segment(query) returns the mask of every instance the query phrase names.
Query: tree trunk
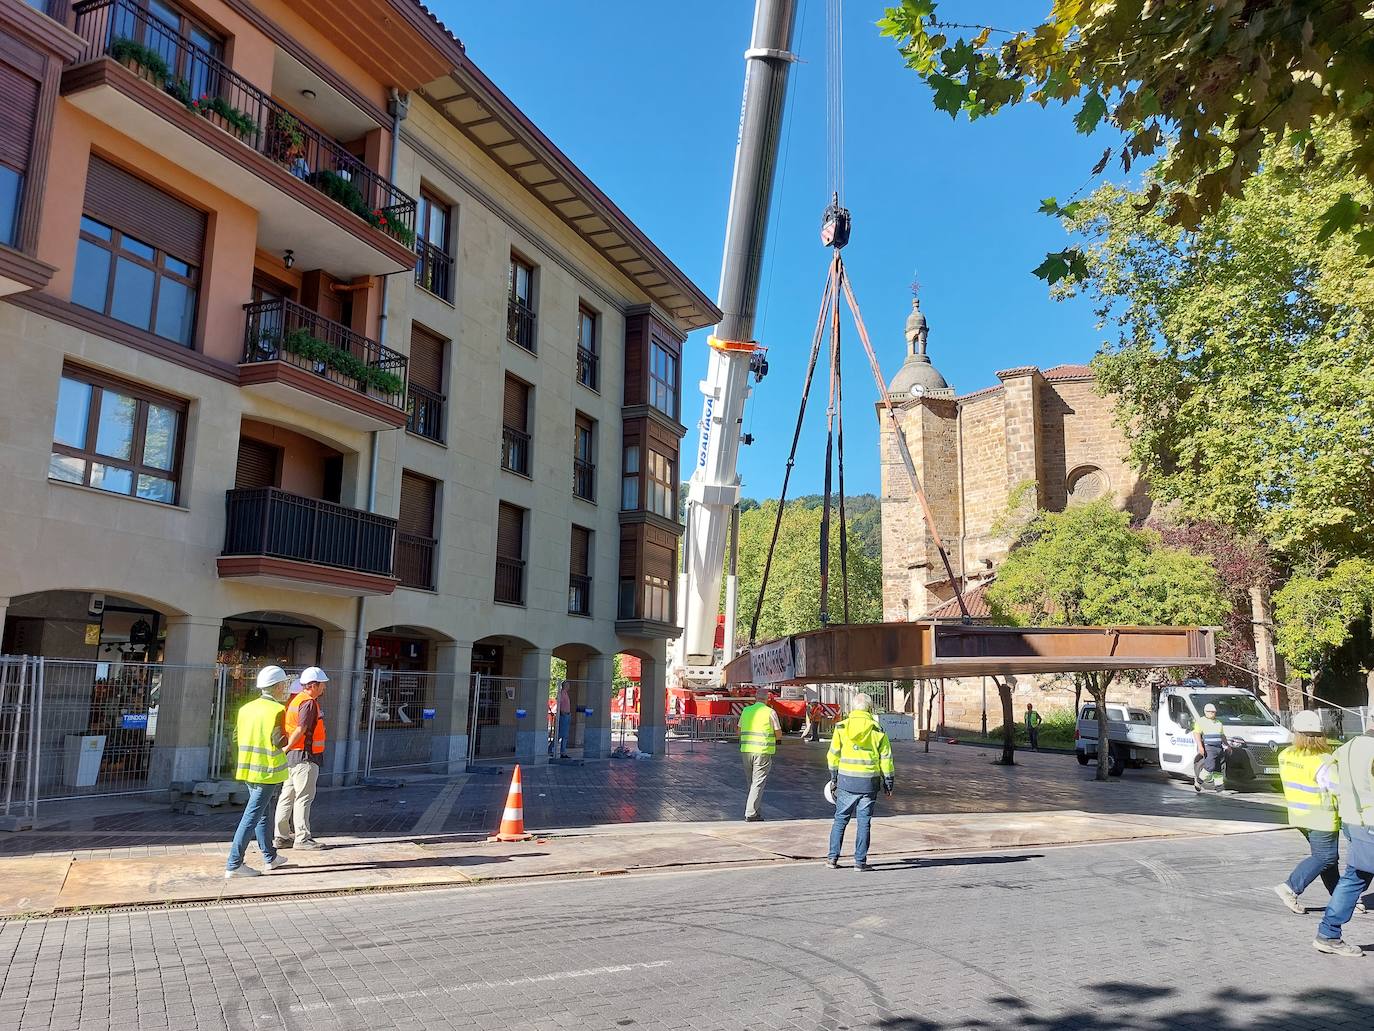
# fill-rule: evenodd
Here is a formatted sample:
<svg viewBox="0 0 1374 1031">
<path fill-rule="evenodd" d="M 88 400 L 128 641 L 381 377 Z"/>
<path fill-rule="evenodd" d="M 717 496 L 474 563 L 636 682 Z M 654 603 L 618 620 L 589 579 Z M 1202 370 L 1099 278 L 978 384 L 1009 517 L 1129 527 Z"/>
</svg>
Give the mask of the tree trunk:
<svg viewBox="0 0 1374 1031">
<path fill-rule="evenodd" d="M 1282 707 L 1284 700 L 1281 696 L 1281 684 L 1278 677 L 1278 664 L 1273 638 L 1273 622 L 1270 601 L 1267 590 L 1263 586 L 1255 585 L 1249 589 L 1252 611 L 1257 667 L 1261 697 L 1267 698 L 1271 707 L 1277 711 Z"/>
<path fill-rule="evenodd" d="M 1073 710 L 1075 721 L 1081 710 L 1081 698 L 1083 686 L 1083 674 L 1073 674 L 1071 678 L 1074 689 L 1074 703 Z"/>
<path fill-rule="evenodd" d="M 1001 702 L 1003 725 L 1003 745 L 1002 756 L 998 764 L 1005 765 L 1014 765 L 1015 741 L 1014 737 L 1015 723 L 1011 685 L 1001 678 L 994 678 Z"/>
<path fill-rule="evenodd" d="M 940 679 L 938 687 L 932 685 L 931 692 L 926 703 L 926 733 L 924 752 L 929 753 L 930 739 L 934 734 L 934 730 L 931 724 L 933 717 L 933 711 L 937 696 L 943 691 L 943 679 Z"/>
<path fill-rule="evenodd" d="M 1087 674 L 1088 684 L 1096 705 L 1098 728 L 1097 766 L 1095 780 L 1104 781 L 1108 779 L 1109 755 L 1111 744 L 1109 739 L 1107 710 L 1106 709 L 1108 688 L 1111 681 L 1111 674 L 1105 671 Z"/>
</svg>

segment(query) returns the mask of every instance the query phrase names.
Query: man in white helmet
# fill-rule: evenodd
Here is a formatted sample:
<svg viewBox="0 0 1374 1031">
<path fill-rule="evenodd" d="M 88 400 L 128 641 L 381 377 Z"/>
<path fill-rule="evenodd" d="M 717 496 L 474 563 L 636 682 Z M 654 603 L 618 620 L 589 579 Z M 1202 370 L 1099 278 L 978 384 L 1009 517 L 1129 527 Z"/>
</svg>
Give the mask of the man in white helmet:
<svg viewBox="0 0 1374 1031">
<path fill-rule="evenodd" d="M 1195 762 L 1194 790 L 1201 794 L 1203 786 L 1210 783 L 1218 794 L 1225 788 L 1225 757 L 1229 746 L 1223 725 L 1217 717 L 1218 709 L 1214 703 L 1208 702 L 1204 708 L 1204 715 L 1195 722 L 1193 730 L 1197 751 Z"/>
<path fill-rule="evenodd" d="M 1334 889 L 1313 943 L 1318 952 L 1344 957 L 1359 958 L 1365 954 L 1359 945 L 1343 940 L 1342 927 L 1352 918 L 1363 895 L 1374 881 L 1374 716 L 1368 722 L 1366 733 L 1347 742 L 1335 751 L 1330 764 L 1323 768 L 1319 777 L 1320 785 L 1336 794 L 1340 824 L 1348 845 L 1347 866 Z"/>
<path fill-rule="evenodd" d="M 286 710 L 284 725 L 287 737 L 286 752 L 288 778 L 277 805 L 275 831 L 275 843 L 278 848 L 294 847 L 303 850 L 316 850 L 325 847 L 313 837 L 310 818 L 325 750 L 326 732 L 321 702 L 329 678 L 320 667 L 312 666 L 301 672 L 299 679 L 301 689 L 292 699 Z"/>
<path fill-rule="evenodd" d="M 244 704 L 239 711 L 236 721 L 237 758 L 235 777 L 249 787 L 249 800 L 233 838 L 226 866 L 225 878 L 258 876 L 260 872 L 244 862 L 249 839 L 255 835 L 268 873 L 286 864 L 286 859 L 278 854 L 273 842 L 271 822 L 278 793 L 287 778 L 287 765 L 284 747 L 287 742 L 284 725 L 286 691 L 289 679 L 280 666 L 270 665 L 260 670 L 256 681 L 259 697 Z"/>
</svg>

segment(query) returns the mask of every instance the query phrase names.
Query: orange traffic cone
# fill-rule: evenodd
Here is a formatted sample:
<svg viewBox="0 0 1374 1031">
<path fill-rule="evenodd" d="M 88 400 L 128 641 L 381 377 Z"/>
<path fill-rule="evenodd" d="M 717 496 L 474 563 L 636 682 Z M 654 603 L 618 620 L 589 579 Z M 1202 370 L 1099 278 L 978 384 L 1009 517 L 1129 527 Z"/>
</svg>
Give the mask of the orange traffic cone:
<svg viewBox="0 0 1374 1031">
<path fill-rule="evenodd" d="M 535 836 L 525 832 L 523 814 L 523 794 L 520 768 L 517 764 L 514 771 L 499 832 L 487 841 L 514 842 L 532 840 Z"/>
</svg>

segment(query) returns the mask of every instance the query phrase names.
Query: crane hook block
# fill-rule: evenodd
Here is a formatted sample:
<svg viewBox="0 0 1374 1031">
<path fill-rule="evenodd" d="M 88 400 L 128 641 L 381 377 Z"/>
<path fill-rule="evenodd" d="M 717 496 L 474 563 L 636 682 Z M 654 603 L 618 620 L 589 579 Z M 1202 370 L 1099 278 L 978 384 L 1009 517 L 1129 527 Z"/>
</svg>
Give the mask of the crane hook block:
<svg viewBox="0 0 1374 1031">
<path fill-rule="evenodd" d="M 833 202 L 824 211 L 821 233 L 821 239 L 824 246 L 840 249 L 849 243 L 851 228 L 851 218 L 849 210 L 840 206 L 837 202 Z"/>
<path fill-rule="evenodd" d="M 723 340 L 712 335 L 708 337 L 707 344 L 712 348 L 724 352 L 751 353 L 760 349 L 756 341 L 743 341 Z"/>
</svg>

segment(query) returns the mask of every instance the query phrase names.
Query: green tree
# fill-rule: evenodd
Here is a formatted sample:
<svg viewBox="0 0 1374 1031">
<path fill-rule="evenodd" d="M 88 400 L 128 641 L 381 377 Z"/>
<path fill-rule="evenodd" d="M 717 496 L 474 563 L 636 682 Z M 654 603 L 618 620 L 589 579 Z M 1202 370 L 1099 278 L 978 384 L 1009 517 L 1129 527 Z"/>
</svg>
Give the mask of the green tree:
<svg viewBox="0 0 1374 1031">
<path fill-rule="evenodd" d="M 1212 561 L 1164 545 L 1156 532 L 1131 528 L 1128 513 L 1117 511 L 1108 500 L 1077 505 L 1058 513 L 1040 511 L 1022 530 L 986 595 L 995 618 L 1016 625 L 1049 626 L 1082 625 L 1217 625 L 1229 607 Z M 1083 674 L 1084 683 L 1097 705 L 1099 742 L 1108 742 L 1105 704 L 1114 673 L 1110 670 Z M 1009 690 L 1002 690 L 1004 727 L 1013 727 Z M 1099 746 L 1097 779 L 1107 776 L 1107 748 Z M 1011 762 L 1011 741 L 1004 743 L 1004 762 Z"/>
<path fill-rule="evenodd" d="M 1370 617 L 1374 599 L 1374 563 L 1362 558 L 1351 558 L 1334 564 L 1315 561 L 1296 570 L 1274 597 L 1277 646 L 1302 675 L 1316 680 L 1331 655 L 1348 640 L 1352 624 Z"/>
<path fill-rule="evenodd" d="M 819 569 L 821 510 L 795 500 L 786 506 L 757 634 L 758 640 L 768 640 L 819 627 L 820 588 Z M 739 552 L 739 633 L 746 636 L 757 598 L 777 510 L 777 501 L 766 501 L 741 516 Z M 879 622 L 882 610 L 881 563 L 861 548 L 851 527 L 849 534 L 850 623 Z M 843 622 L 843 614 L 838 519 L 831 513 L 829 608 L 832 623 Z"/>
<path fill-rule="evenodd" d="M 936 109 L 978 118 L 1022 102 L 1078 104 L 1073 124 L 1085 136 L 1105 124 L 1120 134 L 1091 171 L 1098 176 L 1116 156 L 1124 170 L 1163 151 L 1167 139 L 1174 139 L 1144 202 L 1159 207 L 1168 223 L 1190 229 L 1246 189 L 1246 181 L 1261 168 L 1265 147 L 1280 143 L 1306 144 L 1313 125 L 1329 120 L 1349 127 L 1354 143 L 1338 158 L 1341 172 L 1369 184 L 1374 174 L 1374 105 L 1370 104 L 1374 51 L 1369 45 L 1368 3 L 1342 0 L 1054 0 L 1044 21 L 1031 27 L 951 26 L 938 21 L 936 0 L 903 0 L 878 23 L 884 35 L 894 38 L 907 65 L 930 86 Z M 1361 252 L 1374 255 L 1374 235 L 1368 205 L 1347 194 L 1327 203 L 1317 214 L 1327 230 L 1356 229 Z M 1071 248 L 1049 256 L 1036 273 L 1051 281 L 1081 272 L 1079 251 Z M 1042 210 L 1059 208 L 1051 197 Z"/>
</svg>

